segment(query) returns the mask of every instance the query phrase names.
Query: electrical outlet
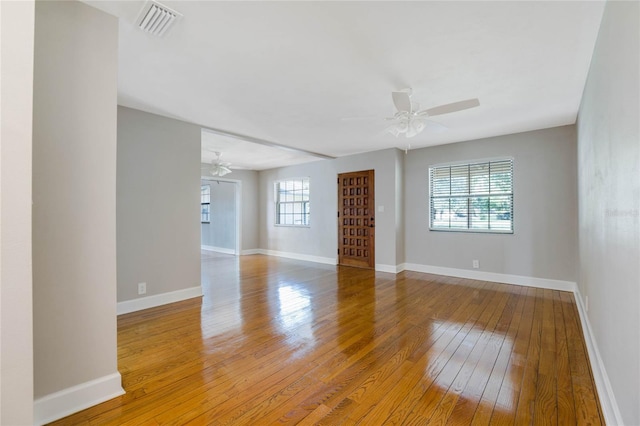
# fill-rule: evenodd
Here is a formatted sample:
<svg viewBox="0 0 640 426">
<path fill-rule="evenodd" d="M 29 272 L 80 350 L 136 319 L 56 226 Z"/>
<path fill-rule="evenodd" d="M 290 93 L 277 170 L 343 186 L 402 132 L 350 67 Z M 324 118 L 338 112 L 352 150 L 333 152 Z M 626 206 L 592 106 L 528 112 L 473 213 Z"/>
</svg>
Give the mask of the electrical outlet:
<svg viewBox="0 0 640 426">
<path fill-rule="evenodd" d="M 474 260 L 471 262 L 473 262 L 472 264 L 474 269 L 478 269 L 479 267 L 479 260 Z"/>
<path fill-rule="evenodd" d="M 138 283 L 138 294 L 141 295 L 146 294 L 146 283 L 144 282 L 140 283 Z"/>
</svg>

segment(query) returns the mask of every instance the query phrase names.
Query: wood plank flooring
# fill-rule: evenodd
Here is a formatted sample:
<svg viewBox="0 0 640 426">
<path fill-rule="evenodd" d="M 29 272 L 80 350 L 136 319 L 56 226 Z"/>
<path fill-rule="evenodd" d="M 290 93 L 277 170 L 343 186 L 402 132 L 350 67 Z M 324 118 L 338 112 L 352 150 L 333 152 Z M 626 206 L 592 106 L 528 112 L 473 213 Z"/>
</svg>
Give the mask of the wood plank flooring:
<svg viewBox="0 0 640 426">
<path fill-rule="evenodd" d="M 381 424 L 444 425 L 604 424 L 574 300 L 571 293 L 407 272 L 396 275 L 353 268 L 329 266 L 258 255 L 238 257 L 203 253 L 202 274 L 204 297 L 118 317 L 118 358 L 126 394 L 58 421 L 56 425 L 264 425 L 275 424 L 326 425 Z"/>
</svg>

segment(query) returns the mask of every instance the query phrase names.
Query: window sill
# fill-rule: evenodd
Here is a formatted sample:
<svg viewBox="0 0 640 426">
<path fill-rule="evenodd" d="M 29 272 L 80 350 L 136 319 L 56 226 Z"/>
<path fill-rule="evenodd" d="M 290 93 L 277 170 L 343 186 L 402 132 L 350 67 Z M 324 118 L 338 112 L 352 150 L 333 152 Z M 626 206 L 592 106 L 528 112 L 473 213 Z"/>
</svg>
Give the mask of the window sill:
<svg viewBox="0 0 640 426">
<path fill-rule="evenodd" d="M 442 232 L 465 233 L 470 233 L 493 234 L 505 234 L 509 235 L 509 234 L 513 235 L 515 231 L 511 230 L 493 230 L 471 229 L 459 229 L 429 228 L 429 231 Z"/>
</svg>

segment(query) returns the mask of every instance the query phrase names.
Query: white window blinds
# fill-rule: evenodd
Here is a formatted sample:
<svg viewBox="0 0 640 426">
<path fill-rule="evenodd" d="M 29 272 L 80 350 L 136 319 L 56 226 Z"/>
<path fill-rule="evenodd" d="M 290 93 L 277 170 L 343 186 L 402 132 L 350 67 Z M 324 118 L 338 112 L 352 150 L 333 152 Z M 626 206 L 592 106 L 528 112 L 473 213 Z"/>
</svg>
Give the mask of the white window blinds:
<svg viewBox="0 0 640 426">
<path fill-rule="evenodd" d="M 430 168 L 429 178 L 430 196 L 430 229 L 434 230 L 513 233 L 513 159 L 508 159 L 447 166 L 437 166 Z"/>
</svg>

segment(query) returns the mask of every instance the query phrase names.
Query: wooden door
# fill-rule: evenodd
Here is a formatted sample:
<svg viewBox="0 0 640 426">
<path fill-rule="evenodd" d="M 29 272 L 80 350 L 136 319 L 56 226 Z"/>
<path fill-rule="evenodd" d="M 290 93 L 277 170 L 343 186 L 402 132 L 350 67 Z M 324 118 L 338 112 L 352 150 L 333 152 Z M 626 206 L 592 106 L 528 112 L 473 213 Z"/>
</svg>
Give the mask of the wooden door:
<svg viewBox="0 0 640 426">
<path fill-rule="evenodd" d="M 370 268 L 375 268 L 375 220 L 374 211 L 375 207 L 374 198 L 374 170 L 338 174 L 338 264 L 343 265 Z"/>
</svg>

